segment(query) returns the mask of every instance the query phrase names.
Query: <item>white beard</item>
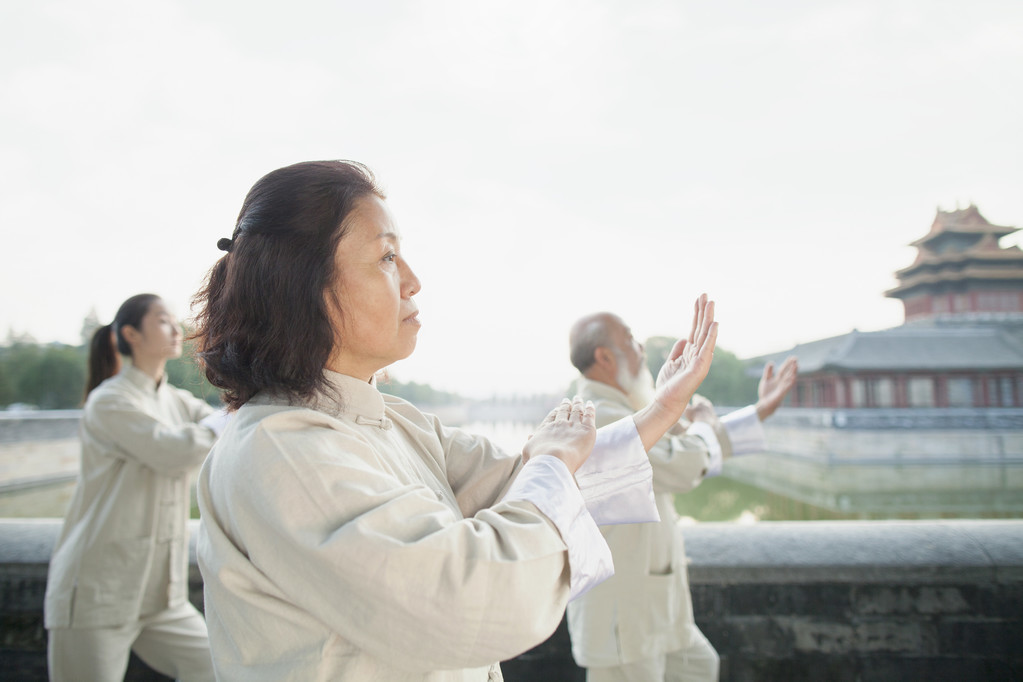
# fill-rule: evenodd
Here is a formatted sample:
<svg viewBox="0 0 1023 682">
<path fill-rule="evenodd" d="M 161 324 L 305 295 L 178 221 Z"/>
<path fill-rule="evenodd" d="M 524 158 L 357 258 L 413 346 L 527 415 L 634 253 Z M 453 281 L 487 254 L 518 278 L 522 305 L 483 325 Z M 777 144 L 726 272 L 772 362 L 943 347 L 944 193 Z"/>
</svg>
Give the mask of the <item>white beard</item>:
<svg viewBox="0 0 1023 682">
<path fill-rule="evenodd" d="M 649 405 L 653 400 L 655 392 L 655 383 L 651 373 L 645 362 L 641 363 L 640 367 L 635 375 L 630 374 L 626 361 L 619 359 L 616 381 L 624 389 L 631 409 L 637 411 Z"/>
</svg>

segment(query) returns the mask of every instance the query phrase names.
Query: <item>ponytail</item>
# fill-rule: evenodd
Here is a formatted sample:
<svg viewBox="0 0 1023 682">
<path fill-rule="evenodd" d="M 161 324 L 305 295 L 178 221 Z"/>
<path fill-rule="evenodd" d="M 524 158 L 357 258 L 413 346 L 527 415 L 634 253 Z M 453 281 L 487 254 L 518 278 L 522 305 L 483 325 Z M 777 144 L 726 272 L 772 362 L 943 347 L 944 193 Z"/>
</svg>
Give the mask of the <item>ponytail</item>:
<svg viewBox="0 0 1023 682">
<path fill-rule="evenodd" d="M 119 371 L 121 362 L 120 358 L 115 347 L 113 324 L 108 324 L 97 329 L 94 333 L 89 344 L 88 373 L 85 393 L 85 397 L 102 382 Z"/>
</svg>

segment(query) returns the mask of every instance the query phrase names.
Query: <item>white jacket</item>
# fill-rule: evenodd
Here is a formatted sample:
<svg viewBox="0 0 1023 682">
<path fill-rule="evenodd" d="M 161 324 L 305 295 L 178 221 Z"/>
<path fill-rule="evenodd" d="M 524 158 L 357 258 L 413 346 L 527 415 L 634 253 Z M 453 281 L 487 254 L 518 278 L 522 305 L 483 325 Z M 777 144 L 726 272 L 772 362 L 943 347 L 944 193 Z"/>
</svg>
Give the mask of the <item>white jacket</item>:
<svg viewBox="0 0 1023 682">
<path fill-rule="evenodd" d="M 720 468 L 720 456 L 760 451 L 764 445 L 763 430 L 752 406 L 723 417 L 720 439 L 706 423 L 692 424 L 684 436 L 664 436 L 648 453 L 653 470 L 653 482 L 660 523 L 615 525 L 600 528 L 614 557 L 615 575 L 568 605 L 568 621 L 574 658 L 581 667 L 619 666 L 684 648 L 690 643 L 694 622 L 682 535 L 676 525 L 675 495 L 695 488 L 709 472 Z M 582 398 L 595 401 L 598 426 L 633 414 L 625 394 L 608 384 L 580 377 L 576 390 Z"/>
<path fill-rule="evenodd" d="M 190 512 L 190 476 L 199 467 L 215 439 L 213 431 L 197 423 L 215 410 L 186 391 L 163 382 L 159 384 L 129 363 L 116 375 L 103 382 L 88 395 L 80 425 L 81 473 L 49 566 L 45 600 L 45 624 L 47 628 L 110 627 L 137 620 L 147 595 L 165 608 L 180 605 L 187 599 L 188 536 L 186 523 Z"/>
<path fill-rule="evenodd" d="M 521 458 L 507 456 L 484 439 L 445 426 L 403 400 L 380 394 L 372 384 L 326 371 L 332 389 L 307 406 L 258 396 L 240 409 L 203 466 L 197 487 L 202 520 L 197 554 L 205 585 L 207 625 L 219 680 L 500 680 L 499 662 L 542 642 L 556 627 L 571 593 L 607 577 L 606 547 L 567 468 L 550 456 L 538 456 L 523 467 Z M 634 423 L 627 421 L 621 454 L 631 463 L 632 489 L 643 489 L 652 515 L 651 474 Z"/>
</svg>

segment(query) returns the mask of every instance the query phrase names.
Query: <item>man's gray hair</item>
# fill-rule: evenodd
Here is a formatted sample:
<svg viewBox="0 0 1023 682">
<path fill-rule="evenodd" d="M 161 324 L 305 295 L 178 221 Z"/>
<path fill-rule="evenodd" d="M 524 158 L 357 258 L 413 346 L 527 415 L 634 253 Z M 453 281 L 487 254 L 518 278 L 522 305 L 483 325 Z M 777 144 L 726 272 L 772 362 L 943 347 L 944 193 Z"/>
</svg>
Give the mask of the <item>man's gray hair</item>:
<svg viewBox="0 0 1023 682">
<path fill-rule="evenodd" d="M 596 362 L 595 353 L 598 347 L 614 347 L 609 335 L 609 327 L 608 322 L 614 317 L 611 313 L 603 312 L 585 316 L 574 323 L 571 329 L 569 338 L 570 350 L 570 361 L 580 373 L 584 373 Z"/>
</svg>

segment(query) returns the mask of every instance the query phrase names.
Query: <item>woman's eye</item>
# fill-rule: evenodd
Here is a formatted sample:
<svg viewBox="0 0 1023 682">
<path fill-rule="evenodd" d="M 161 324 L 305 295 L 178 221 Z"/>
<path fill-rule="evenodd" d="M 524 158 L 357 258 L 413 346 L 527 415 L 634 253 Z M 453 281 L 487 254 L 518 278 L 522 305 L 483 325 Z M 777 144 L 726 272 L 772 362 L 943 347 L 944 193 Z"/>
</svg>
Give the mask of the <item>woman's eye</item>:
<svg viewBox="0 0 1023 682">
<path fill-rule="evenodd" d="M 394 261 L 396 257 L 396 253 L 392 252 L 391 252 L 382 259 L 385 261 L 390 262 L 394 262 Z"/>
</svg>

